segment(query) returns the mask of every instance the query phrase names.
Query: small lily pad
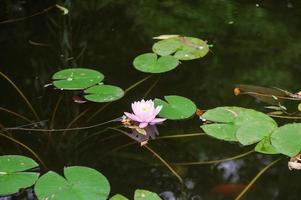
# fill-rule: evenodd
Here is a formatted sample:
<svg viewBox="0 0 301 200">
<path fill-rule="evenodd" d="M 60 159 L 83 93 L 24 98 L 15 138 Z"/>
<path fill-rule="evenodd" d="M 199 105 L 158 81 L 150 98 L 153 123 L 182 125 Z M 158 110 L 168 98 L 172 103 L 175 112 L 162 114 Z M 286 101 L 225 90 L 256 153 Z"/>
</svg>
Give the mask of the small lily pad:
<svg viewBox="0 0 301 200">
<path fill-rule="evenodd" d="M 161 73 L 166 72 L 172 70 L 178 66 L 179 64 L 179 60 L 172 56 L 163 56 L 158 58 L 156 54 L 152 53 L 146 53 L 136 57 L 133 62 L 134 67 L 138 70 L 143 72 L 150 73 Z"/>
<path fill-rule="evenodd" d="M 104 78 L 103 74 L 95 70 L 82 68 L 68 68 L 70 69 L 66 69 L 56 72 L 51 78 L 55 81 L 53 83 L 55 87 L 64 90 L 78 90 L 85 89 L 94 85 L 101 82 Z"/>
<path fill-rule="evenodd" d="M 266 114 L 251 109 L 247 109 L 238 107 L 219 107 L 206 111 L 201 117 L 207 120 L 219 125 L 206 124 L 201 126 L 207 134 L 219 139 L 230 141 L 234 141 L 237 139 L 241 144 L 245 145 L 249 145 L 261 141 L 264 137 L 269 136 L 272 132 L 277 126 L 276 122 Z"/>
<path fill-rule="evenodd" d="M 37 182 L 34 189 L 37 196 L 39 200 L 51 199 L 62 200 L 72 199 L 73 200 L 106 200 L 109 194 L 110 190 L 110 186 L 108 180 L 99 172 L 91 168 L 78 166 L 72 166 L 64 169 L 65 178 L 56 173 L 51 171 L 43 175 Z"/>
<path fill-rule="evenodd" d="M 209 49 L 209 47 L 206 42 L 200 39 L 192 37 L 179 36 L 177 37 L 171 38 L 159 41 L 154 44 L 152 50 L 157 54 L 163 56 L 174 54 L 174 57 L 180 60 L 190 60 L 199 58 L 204 56 L 208 53 Z"/>
<path fill-rule="evenodd" d="M 275 129 L 271 135 L 271 141 L 272 145 L 276 148 L 278 152 L 288 156 L 292 157 L 298 154 L 301 150 L 301 123 L 293 123 L 291 124 L 287 124 L 276 129 Z"/>
<path fill-rule="evenodd" d="M 109 102 L 117 100 L 123 97 L 124 95 L 124 91 L 120 88 L 116 86 L 110 85 L 96 85 L 85 90 L 86 95 L 84 95 L 85 98 L 90 101 L 101 103 L 105 102 Z"/>
<path fill-rule="evenodd" d="M 164 97 L 166 101 L 159 99 L 155 99 L 154 102 L 156 106 L 161 105 L 163 106 L 162 110 L 160 111 L 159 116 L 168 119 L 172 120 L 176 120 L 185 119 L 190 117 L 195 114 L 196 110 L 196 105 L 189 99 L 181 96 L 171 95 L 170 96 L 166 96 Z"/>
<path fill-rule="evenodd" d="M 39 173 L 31 172 L 25 172 L 23 171 L 31 169 L 39 166 L 38 165 L 34 160 L 23 156 L 15 155 L 6 155 L 4 156 L 0 156 L 0 195 L 7 195 L 15 193 L 19 191 L 19 189 L 26 188 L 32 186 L 37 180 L 39 176 Z"/>
<path fill-rule="evenodd" d="M 119 194 L 118 194 L 114 195 L 114 196 L 109 199 L 111 200 L 127 200 L 129 199 L 124 196 Z"/>
<path fill-rule="evenodd" d="M 156 193 L 145 190 L 137 189 L 135 192 L 134 196 L 134 200 L 162 200 Z"/>
<path fill-rule="evenodd" d="M 270 139 L 270 137 L 266 137 L 260 141 L 255 147 L 255 151 L 258 152 L 266 154 L 277 154 L 279 153 L 274 146 L 272 146 Z"/>
</svg>

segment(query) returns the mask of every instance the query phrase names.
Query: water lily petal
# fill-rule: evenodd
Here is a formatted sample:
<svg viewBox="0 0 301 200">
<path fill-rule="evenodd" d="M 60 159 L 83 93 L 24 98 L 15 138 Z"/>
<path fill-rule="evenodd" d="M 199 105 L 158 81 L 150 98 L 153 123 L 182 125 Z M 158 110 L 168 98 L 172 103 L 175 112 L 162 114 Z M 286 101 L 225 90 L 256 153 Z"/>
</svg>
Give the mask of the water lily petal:
<svg viewBox="0 0 301 200">
<path fill-rule="evenodd" d="M 133 114 L 126 112 L 123 113 L 129 118 L 134 121 L 140 122 L 144 121 L 142 120 L 137 116 Z"/>
<path fill-rule="evenodd" d="M 139 124 L 139 128 L 144 128 L 149 125 L 148 124 L 147 122 L 143 122 Z"/>
<path fill-rule="evenodd" d="M 154 119 L 149 123 L 153 125 L 154 125 L 154 124 L 162 122 L 166 120 L 165 118 L 156 118 Z"/>
</svg>

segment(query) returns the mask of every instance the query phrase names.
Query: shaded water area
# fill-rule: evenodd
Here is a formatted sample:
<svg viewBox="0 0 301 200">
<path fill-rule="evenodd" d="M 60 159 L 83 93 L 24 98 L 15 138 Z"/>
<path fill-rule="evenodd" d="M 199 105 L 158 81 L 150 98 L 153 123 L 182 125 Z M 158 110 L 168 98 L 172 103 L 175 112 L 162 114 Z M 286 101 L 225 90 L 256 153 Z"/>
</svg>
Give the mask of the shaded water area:
<svg viewBox="0 0 301 200">
<path fill-rule="evenodd" d="M 233 105 L 265 111 L 264 104 L 246 96 L 234 97 L 233 88 L 239 83 L 278 87 L 293 91 L 300 91 L 301 23 L 301 2 L 289 0 L 268 1 L 200 0 L 168 0 L 164 1 L 152 0 L 127 1 L 117 0 L 95 0 L 54 2 L 47 0 L 38 2 L 27 0 L 21 1 L 0 0 L 0 21 L 33 16 L 23 20 L 7 23 L 0 23 L 0 70 L 18 85 L 37 111 L 39 119 L 35 117 L 13 87 L 4 78 L 0 80 L 2 96 L 0 102 L 0 106 L 22 114 L 34 122 L 45 120 L 31 128 L 54 128 L 81 127 L 101 123 L 122 116 L 124 111 L 130 111 L 130 103 L 141 98 L 152 99 L 174 94 L 188 97 L 204 110 L 218 106 Z M 191 199 L 195 200 L 218 199 L 233 199 L 252 179 L 264 167 L 279 156 L 270 156 L 257 153 L 252 153 L 240 159 L 205 165 L 173 166 L 184 180 L 183 186 L 168 169 L 151 153 L 131 140 L 123 135 L 107 127 L 117 127 L 119 123 L 112 123 L 103 126 L 79 131 L 55 132 L 13 131 L 12 136 L 32 148 L 41 158 L 49 169 L 61 172 L 64 166 L 82 165 L 92 167 L 103 173 L 111 183 L 111 194 L 120 193 L 132 198 L 135 188 L 144 188 L 160 194 L 167 199 Z M 104 74 L 106 83 L 117 85 L 125 89 L 148 75 L 134 69 L 132 62 L 137 55 L 150 51 L 153 43 L 152 37 L 163 34 L 177 34 L 196 37 L 206 40 L 212 45 L 211 52 L 201 59 L 183 62 L 176 70 L 159 75 L 154 75 L 127 93 L 124 98 L 108 105 L 92 103 L 78 104 L 71 100 L 76 93 L 60 91 L 43 85 L 50 83 L 52 74 L 61 69 L 71 67 L 85 67 L 99 70 Z M 149 146 L 170 163 L 223 159 L 250 151 L 254 146 L 242 147 L 235 143 L 224 142 L 205 136 L 170 139 L 158 139 L 150 142 Z M 300 171 L 288 171 L 286 157 L 265 173 L 242 199 L 300 199 Z M 165 123 L 159 127 L 160 136 L 178 134 L 201 133 L 200 120 L 195 117 L 188 120 Z M 0 154 L 23 154 L 33 157 L 27 151 L 5 139 L 0 138 Z M 6 127 L 20 126 L 29 123 L 4 112 L 0 113 L 0 123 Z M 59 9 L 51 6 L 58 3 L 69 9 L 69 15 L 63 15 Z M 84 111 L 86 112 L 75 123 L 69 124 Z"/>
</svg>

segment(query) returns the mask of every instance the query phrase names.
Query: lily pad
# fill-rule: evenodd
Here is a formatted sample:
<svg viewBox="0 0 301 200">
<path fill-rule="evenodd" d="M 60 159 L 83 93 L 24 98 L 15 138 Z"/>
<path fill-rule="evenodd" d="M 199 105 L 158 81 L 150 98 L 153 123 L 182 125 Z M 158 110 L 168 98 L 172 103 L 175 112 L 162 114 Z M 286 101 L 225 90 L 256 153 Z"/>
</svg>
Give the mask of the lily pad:
<svg viewBox="0 0 301 200">
<path fill-rule="evenodd" d="M 161 73 L 166 72 L 172 70 L 178 66 L 179 64 L 179 60 L 172 56 L 163 56 L 158 58 L 158 57 L 156 54 L 152 53 L 146 53 L 136 57 L 133 62 L 134 67 L 138 70 L 143 72 L 150 73 Z"/>
<path fill-rule="evenodd" d="M 264 137 L 269 136 L 272 132 L 277 126 L 276 122 L 266 114 L 251 109 L 247 109 L 238 107 L 218 107 L 207 111 L 207 112 L 201 117 L 212 122 L 220 124 L 214 126 L 210 124 L 203 125 L 201 126 L 207 134 L 219 139 L 230 141 L 235 141 L 236 138 L 241 144 L 246 145 L 250 145 L 262 140 Z"/>
<path fill-rule="evenodd" d="M 258 152 L 266 154 L 277 154 L 279 153 L 274 146 L 272 146 L 270 139 L 270 137 L 266 137 L 260 141 L 255 147 L 255 151 Z"/>
<path fill-rule="evenodd" d="M 31 169 L 39 166 L 38 165 L 34 160 L 23 156 L 15 155 L 6 155 L 4 156 L 0 156 L 0 195 L 7 195 L 15 193 L 19 191 L 19 189 L 26 188 L 32 186 L 37 180 L 39 176 L 39 173 L 31 172 L 25 172 L 23 171 Z"/>
<path fill-rule="evenodd" d="M 154 44 L 152 50 L 157 54 L 163 56 L 174 54 L 174 57 L 180 60 L 190 60 L 199 58 L 204 56 L 208 53 L 209 49 L 209 48 L 208 44 L 204 41 L 200 39 L 192 37 L 178 36 L 180 37 L 176 37 L 159 41 Z"/>
<path fill-rule="evenodd" d="M 34 189 L 39 200 L 51 199 L 60 200 L 72 199 L 73 200 L 106 200 L 109 194 L 110 190 L 110 186 L 108 180 L 99 172 L 93 169 L 87 167 L 75 166 L 64 168 L 65 178 L 52 171 L 49 172 L 43 175 L 37 182 Z"/>
<path fill-rule="evenodd" d="M 52 77 L 54 86 L 60 89 L 69 90 L 78 90 L 85 89 L 94 85 L 101 82 L 104 78 L 103 74 L 95 70 L 82 68 L 68 68 L 70 69 L 66 69 L 56 72 Z"/>
<path fill-rule="evenodd" d="M 281 127 L 280 127 L 273 132 L 271 136 L 271 142 L 273 146 L 277 149 L 277 151 L 285 155 L 292 157 L 298 154 L 301 150 L 301 123 L 293 123 L 291 124 L 287 124 Z"/>
<path fill-rule="evenodd" d="M 205 133 L 218 139 L 224 140 L 227 141 L 238 141 L 236 137 L 236 134 L 237 128 L 235 125 L 231 124 L 221 124 L 218 123 L 214 124 L 210 124 L 201 126 Z"/>
<path fill-rule="evenodd" d="M 117 194 L 115 195 L 114 196 L 109 199 L 111 200 L 127 200 L 129 199 L 123 196 L 124 195 Z"/>
<path fill-rule="evenodd" d="M 115 101 L 123 97 L 124 95 L 124 91 L 120 88 L 116 86 L 110 85 L 96 85 L 85 90 L 84 92 L 86 93 L 84 96 L 87 100 L 100 103 L 106 102 L 110 102 Z"/>
<path fill-rule="evenodd" d="M 135 192 L 134 199 L 135 200 L 162 200 L 157 194 L 146 190 L 137 189 Z"/>
<path fill-rule="evenodd" d="M 190 117 L 195 114 L 196 110 L 196 105 L 189 99 L 181 96 L 171 95 L 170 96 L 166 96 L 164 97 L 166 101 L 160 99 L 156 99 L 154 100 L 155 106 L 162 105 L 163 107 L 158 116 L 168 119 L 172 120 L 176 120 L 185 119 Z"/>
</svg>

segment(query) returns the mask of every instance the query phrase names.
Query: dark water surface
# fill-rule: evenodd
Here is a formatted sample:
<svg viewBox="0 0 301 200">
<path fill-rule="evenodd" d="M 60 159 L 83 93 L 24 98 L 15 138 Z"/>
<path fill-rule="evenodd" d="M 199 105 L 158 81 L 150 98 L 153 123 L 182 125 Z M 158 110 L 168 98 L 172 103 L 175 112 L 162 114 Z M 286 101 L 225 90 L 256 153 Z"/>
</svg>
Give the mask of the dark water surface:
<svg viewBox="0 0 301 200">
<path fill-rule="evenodd" d="M 235 97 L 232 92 L 234 85 L 240 83 L 279 87 L 293 91 L 299 91 L 301 82 L 300 76 L 301 72 L 300 60 L 301 56 L 301 2 L 289 0 L 250 1 L 218 0 L 168 0 L 164 1 L 154 0 L 125 1 L 119 0 L 101 0 L 70 1 L 58 2 L 68 8 L 70 13 L 64 17 L 56 7 L 47 12 L 24 20 L 10 23 L 0 23 L 0 70 L 13 80 L 22 90 L 37 111 L 41 120 L 49 120 L 37 126 L 44 128 L 64 128 L 85 109 L 90 108 L 89 112 L 72 126 L 84 126 L 100 123 L 121 116 L 124 111 L 129 111 L 131 101 L 140 100 L 159 76 L 154 76 L 128 93 L 124 98 L 111 104 L 90 120 L 89 119 L 101 105 L 89 103 L 85 104 L 77 104 L 72 101 L 72 92 L 57 91 L 43 86 L 51 81 L 51 75 L 60 69 L 71 67 L 85 67 L 100 70 L 106 77 L 104 82 L 125 88 L 148 75 L 135 70 L 131 63 L 137 55 L 150 51 L 153 43 L 152 37 L 163 34 L 178 34 L 196 37 L 206 40 L 213 45 L 212 51 L 202 59 L 184 62 L 175 70 L 161 75 L 158 83 L 146 97 L 152 98 L 175 94 L 191 98 L 202 110 L 224 105 L 233 105 L 263 110 L 263 105 L 246 96 Z M 40 155 L 50 169 L 61 172 L 64 166 L 81 165 L 93 167 L 102 172 L 111 182 L 111 194 L 120 193 L 130 198 L 136 188 L 144 188 L 169 197 L 165 199 L 191 199 L 195 200 L 218 199 L 234 199 L 241 189 L 263 168 L 279 156 L 270 156 L 254 153 L 241 159 L 209 165 L 183 166 L 175 166 L 176 171 L 184 178 L 184 185 L 179 184 L 178 180 L 163 166 L 155 166 L 161 163 L 148 151 L 136 144 L 120 149 L 115 149 L 133 141 L 111 130 L 101 133 L 102 127 L 88 130 L 67 132 L 62 144 L 57 152 L 55 148 L 62 133 L 54 133 L 14 131 L 13 136 L 28 145 Z M 150 141 L 150 146 L 159 154 L 169 162 L 182 162 L 219 159 L 233 156 L 250 150 L 253 146 L 242 148 L 238 144 L 219 141 L 206 136 L 200 137 Z M 296 200 L 301 198 L 300 172 L 287 170 L 287 157 L 264 174 L 242 199 L 259 199 Z M 25 17 L 41 11 L 57 2 L 48 0 L 42 1 L 23 0 L 16 1 L 0 0 L 0 21 Z M 22 99 L 10 84 L 2 78 L 0 106 L 22 114 L 32 120 L 37 121 Z M 177 134 L 201 132 L 200 121 L 196 118 L 178 122 L 168 122 L 158 128 L 161 136 Z M 0 154 L 23 154 L 32 156 L 25 150 L 1 137 Z M 1 111 L 0 122 L 7 127 L 19 126 L 27 123 Z M 62 100 L 53 121 L 51 119 L 56 103 L 62 95 Z M 117 135 L 108 139 L 112 135 Z"/>
</svg>

